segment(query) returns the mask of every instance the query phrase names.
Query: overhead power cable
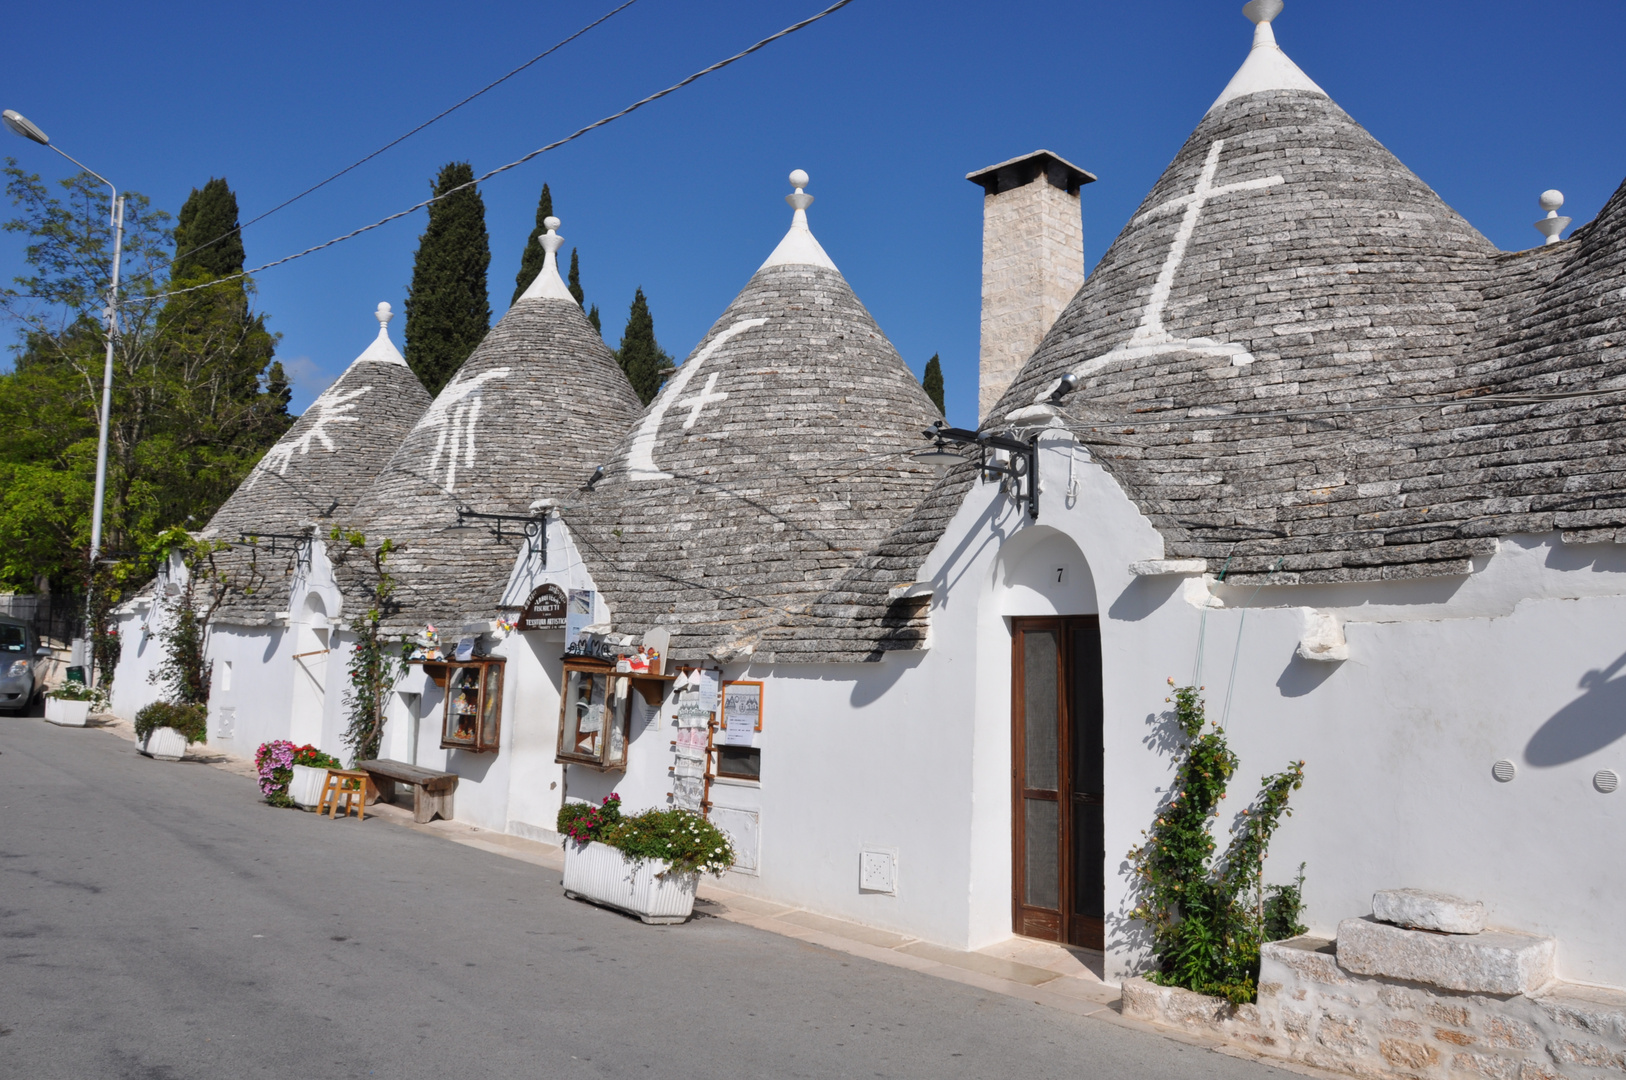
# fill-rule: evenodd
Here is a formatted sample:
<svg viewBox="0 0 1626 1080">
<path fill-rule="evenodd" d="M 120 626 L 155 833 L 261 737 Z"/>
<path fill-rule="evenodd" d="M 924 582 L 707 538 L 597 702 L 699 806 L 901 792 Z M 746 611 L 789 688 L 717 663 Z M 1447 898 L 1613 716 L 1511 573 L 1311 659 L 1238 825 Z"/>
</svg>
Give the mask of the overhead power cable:
<svg viewBox="0 0 1626 1080">
<path fill-rule="evenodd" d="M 223 282 L 255 274 L 317 252 L 380 227 L 523 164 L 542 154 L 564 145 L 596 129 L 604 126 L 734 63 L 778 40 L 805 28 L 846 6 L 854 0 L 838 0 L 827 8 L 776 33 L 723 60 L 717 62 L 666 88 L 649 95 L 616 112 L 465 183 L 352 231 L 288 256 L 207 283 L 144 297 L 148 300 L 165 298 L 215 286 Z"/>
<path fill-rule="evenodd" d="M 585 34 L 633 4 L 638 0 L 626 0 L 617 7 L 510 71 L 388 143 L 295 195 L 223 234 L 176 256 L 175 263 L 224 240 L 316 191 L 420 132 Z"/>
</svg>

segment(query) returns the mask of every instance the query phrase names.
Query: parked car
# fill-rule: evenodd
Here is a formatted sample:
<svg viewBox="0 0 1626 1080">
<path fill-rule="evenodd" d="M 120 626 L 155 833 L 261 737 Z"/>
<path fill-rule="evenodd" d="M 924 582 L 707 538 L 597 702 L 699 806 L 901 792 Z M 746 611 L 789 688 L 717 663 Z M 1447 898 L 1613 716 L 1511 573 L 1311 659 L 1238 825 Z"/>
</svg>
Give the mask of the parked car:
<svg viewBox="0 0 1626 1080">
<path fill-rule="evenodd" d="M 21 711 L 29 707 L 44 688 L 44 676 L 51 650 L 42 647 L 32 627 L 18 620 L 0 616 L 0 709 Z"/>
</svg>

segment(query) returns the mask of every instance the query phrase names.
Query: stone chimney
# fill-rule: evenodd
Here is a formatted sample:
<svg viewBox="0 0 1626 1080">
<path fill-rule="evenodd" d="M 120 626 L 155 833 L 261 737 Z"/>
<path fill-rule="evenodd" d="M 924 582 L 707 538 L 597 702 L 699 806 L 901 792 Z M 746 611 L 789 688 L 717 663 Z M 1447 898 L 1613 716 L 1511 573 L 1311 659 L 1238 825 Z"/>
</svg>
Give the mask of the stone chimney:
<svg viewBox="0 0 1626 1080">
<path fill-rule="evenodd" d="M 1085 280 L 1080 188 L 1097 178 L 1048 151 L 1042 150 L 967 175 L 986 192 L 984 203 L 979 408 L 979 422 L 985 418 Z"/>
</svg>

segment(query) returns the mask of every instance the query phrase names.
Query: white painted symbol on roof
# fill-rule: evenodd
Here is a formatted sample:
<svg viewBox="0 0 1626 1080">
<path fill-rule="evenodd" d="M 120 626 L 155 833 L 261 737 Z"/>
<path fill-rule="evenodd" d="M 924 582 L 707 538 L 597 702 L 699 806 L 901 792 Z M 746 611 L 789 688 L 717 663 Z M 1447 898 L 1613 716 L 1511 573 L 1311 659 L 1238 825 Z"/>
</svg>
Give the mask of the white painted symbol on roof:
<svg viewBox="0 0 1626 1080">
<path fill-rule="evenodd" d="M 1083 378 L 1118 360 L 1139 358 L 1179 351 L 1230 358 L 1233 365 L 1242 366 L 1254 362 L 1252 355 L 1240 345 L 1203 338 L 1180 339 L 1170 334 L 1163 325 L 1163 316 L 1171 295 L 1174 279 L 1181 265 L 1203 209 L 1210 200 L 1239 192 L 1261 190 L 1285 183 L 1285 178 L 1280 174 L 1217 186 L 1213 184 L 1225 140 L 1219 139 L 1212 144 L 1201 173 L 1192 191 L 1148 210 L 1132 221 L 1132 228 L 1183 208 L 1184 215 L 1176 231 L 1168 255 L 1154 284 L 1140 323 L 1128 341 L 1072 370 L 1074 374 Z M 1052 384 L 1035 397 L 1036 402 L 1046 400 L 1056 384 Z"/>
<path fill-rule="evenodd" d="M 705 406 L 710 403 L 726 400 L 729 395 L 725 392 L 713 392 L 720 373 L 715 371 L 710 374 L 701 393 L 683 398 L 677 403 L 679 407 L 691 406 L 690 413 L 682 426 L 686 430 L 692 429 Z"/>
<path fill-rule="evenodd" d="M 308 455 L 313 442 L 319 442 L 327 452 L 337 452 L 338 448 L 329 430 L 333 425 L 359 422 L 359 418 L 353 415 L 357 399 L 371 390 L 371 385 L 351 391 L 337 393 L 326 391 L 307 409 L 305 416 L 312 418 L 312 424 L 296 439 L 280 442 L 267 451 L 252 473 L 246 489 L 251 491 L 263 473 L 274 469 L 280 475 L 285 475 L 293 454 Z"/>
<path fill-rule="evenodd" d="M 455 492 L 460 456 L 464 465 L 472 467 L 475 461 L 476 443 L 475 436 L 483 400 L 483 388 L 487 382 L 506 377 L 510 372 L 509 367 L 490 369 L 469 379 L 455 378 L 436 398 L 419 422 L 419 426 L 440 427 L 439 435 L 428 465 L 428 471 L 433 477 L 445 453 L 446 470 L 443 486 L 447 492 Z"/>
<path fill-rule="evenodd" d="M 686 404 L 693 400 L 680 401 L 680 396 L 704 363 L 725 343 L 738 334 L 766 323 L 766 318 L 753 318 L 739 321 L 720 332 L 698 353 L 679 368 L 677 374 L 662 391 L 655 405 L 644 418 L 627 453 L 627 475 L 630 480 L 672 479 L 672 474 L 661 471 L 654 462 L 653 453 L 662 421 L 673 404 Z M 690 427 L 698 416 L 702 401 L 695 409 L 685 427 Z M 708 383 L 700 398 L 710 394 L 714 381 Z"/>
</svg>

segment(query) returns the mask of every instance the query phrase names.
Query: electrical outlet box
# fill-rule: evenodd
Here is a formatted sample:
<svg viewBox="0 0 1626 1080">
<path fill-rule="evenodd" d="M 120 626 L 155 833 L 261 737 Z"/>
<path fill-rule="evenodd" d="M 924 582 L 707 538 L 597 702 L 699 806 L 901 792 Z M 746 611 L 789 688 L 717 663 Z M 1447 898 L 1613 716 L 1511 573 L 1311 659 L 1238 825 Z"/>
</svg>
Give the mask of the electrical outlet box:
<svg viewBox="0 0 1626 1080">
<path fill-rule="evenodd" d="M 869 848 L 860 851 L 860 891 L 865 892 L 883 893 L 895 895 L 897 890 L 897 851 L 889 849 Z"/>
</svg>

